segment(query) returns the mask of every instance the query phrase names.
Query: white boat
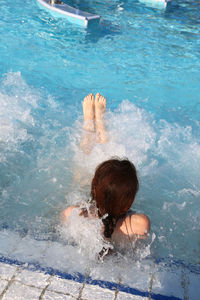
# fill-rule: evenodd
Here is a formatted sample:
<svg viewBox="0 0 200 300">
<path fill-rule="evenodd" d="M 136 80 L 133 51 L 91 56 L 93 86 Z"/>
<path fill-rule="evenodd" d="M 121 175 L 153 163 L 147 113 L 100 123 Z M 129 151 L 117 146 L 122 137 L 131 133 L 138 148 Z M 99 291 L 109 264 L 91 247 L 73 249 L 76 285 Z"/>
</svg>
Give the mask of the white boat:
<svg viewBox="0 0 200 300">
<path fill-rule="evenodd" d="M 138 1 L 148 6 L 155 8 L 163 9 L 168 8 L 166 7 L 170 4 L 172 0 L 140 0 Z"/>
<path fill-rule="evenodd" d="M 80 10 L 72 7 L 59 0 L 37 0 L 39 5 L 43 8 L 47 10 L 52 14 L 57 17 L 65 17 L 69 22 L 82 26 L 87 27 L 89 23 L 96 21 L 98 22 L 100 20 L 100 16 L 96 15 L 86 12 Z"/>
</svg>

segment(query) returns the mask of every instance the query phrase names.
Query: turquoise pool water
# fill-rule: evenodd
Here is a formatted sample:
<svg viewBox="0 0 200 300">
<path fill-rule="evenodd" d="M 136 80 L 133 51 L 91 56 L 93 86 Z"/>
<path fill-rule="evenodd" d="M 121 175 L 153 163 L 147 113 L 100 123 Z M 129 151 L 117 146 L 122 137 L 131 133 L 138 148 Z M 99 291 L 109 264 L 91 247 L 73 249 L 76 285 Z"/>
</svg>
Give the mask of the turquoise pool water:
<svg viewBox="0 0 200 300">
<path fill-rule="evenodd" d="M 151 232 L 156 236 L 151 246 L 149 256 L 161 260 L 177 262 L 199 271 L 199 248 L 200 152 L 199 133 L 200 97 L 200 54 L 199 5 L 197 1 L 177 1 L 165 11 L 151 8 L 137 1 L 75 1 L 74 5 L 84 10 L 102 15 L 102 19 L 99 27 L 84 29 L 71 24 L 62 19 L 55 19 L 47 12 L 40 9 L 35 1 L 1 1 L 0 14 L 0 198 L 0 227 L 27 233 L 38 239 L 59 239 L 55 229 L 62 209 L 84 196 L 88 189 L 83 191 L 73 185 L 73 165 L 77 164 L 92 173 L 98 162 L 112 155 L 127 156 L 136 164 L 139 172 L 141 188 L 133 208 L 149 215 L 152 223 Z M 77 149 L 76 144 L 80 137 L 76 120 L 81 121 L 81 101 L 86 94 L 99 91 L 108 98 L 108 128 L 112 138 L 107 148 L 96 147 L 86 163 Z"/>
</svg>

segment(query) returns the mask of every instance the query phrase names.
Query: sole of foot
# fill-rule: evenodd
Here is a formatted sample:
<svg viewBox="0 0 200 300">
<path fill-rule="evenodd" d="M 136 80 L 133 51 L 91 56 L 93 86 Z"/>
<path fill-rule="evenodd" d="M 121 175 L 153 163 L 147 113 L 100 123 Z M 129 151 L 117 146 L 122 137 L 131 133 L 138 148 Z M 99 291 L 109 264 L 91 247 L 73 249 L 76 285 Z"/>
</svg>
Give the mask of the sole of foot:
<svg viewBox="0 0 200 300">
<path fill-rule="evenodd" d="M 96 121 L 101 121 L 103 117 L 103 115 L 106 109 L 106 102 L 107 102 L 106 98 L 99 93 L 97 93 L 95 97 L 95 117 Z"/>
<path fill-rule="evenodd" d="M 94 96 L 92 93 L 88 95 L 84 98 L 82 105 L 83 107 L 83 113 L 85 122 L 86 121 L 94 121 L 95 117 L 95 107 Z"/>
</svg>

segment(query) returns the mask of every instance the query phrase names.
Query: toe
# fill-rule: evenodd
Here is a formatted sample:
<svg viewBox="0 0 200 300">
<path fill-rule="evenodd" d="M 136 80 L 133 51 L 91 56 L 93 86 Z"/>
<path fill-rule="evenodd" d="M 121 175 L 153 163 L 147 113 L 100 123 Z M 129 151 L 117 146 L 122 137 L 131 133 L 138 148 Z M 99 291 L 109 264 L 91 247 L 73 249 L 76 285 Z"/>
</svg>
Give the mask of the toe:
<svg viewBox="0 0 200 300">
<path fill-rule="evenodd" d="M 105 98 L 101 95 L 100 100 L 102 102 L 103 102 Z"/>
<path fill-rule="evenodd" d="M 87 97 L 89 96 L 85 96 L 82 103 L 83 104 L 87 101 Z"/>
<path fill-rule="evenodd" d="M 95 97 L 95 101 L 99 101 L 100 95 L 100 93 L 97 93 Z"/>
</svg>

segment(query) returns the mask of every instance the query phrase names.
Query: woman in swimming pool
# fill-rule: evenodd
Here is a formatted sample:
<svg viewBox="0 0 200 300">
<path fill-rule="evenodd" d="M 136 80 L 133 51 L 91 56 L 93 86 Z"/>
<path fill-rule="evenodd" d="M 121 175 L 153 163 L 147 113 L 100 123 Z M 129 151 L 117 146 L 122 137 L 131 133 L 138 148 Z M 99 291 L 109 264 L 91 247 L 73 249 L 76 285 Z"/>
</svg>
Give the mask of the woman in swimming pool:
<svg viewBox="0 0 200 300">
<path fill-rule="evenodd" d="M 130 161 L 126 159 L 110 159 L 100 164 L 96 169 L 95 174 L 92 180 L 91 189 L 91 193 L 92 203 L 90 207 L 91 214 L 92 216 L 102 218 L 103 225 L 103 233 L 105 238 L 109 238 L 112 242 L 117 243 L 120 241 L 126 243 L 126 242 L 137 238 L 141 239 L 146 237 L 150 229 L 150 223 L 149 219 L 146 215 L 133 213 L 129 211 L 139 187 L 136 169 Z M 106 99 L 98 93 L 95 98 L 95 101 L 93 94 L 88 95 L 83 102 L 84 124 L 84 135 L 81 143 L 81 147 L 85 153 L 90 153 L 93 142 L 93 138 L 91 138 L 91 133 L 97 131 L 97 141 L 100 143 L 106 143 L 108 138 L 103 120 L 103 116 L 106 106 Z M 63 213 L 64 221 L 67 221 L 72 211 L 76 206 L 69 206 Z M 87 210 L 82 209 L 79 215 L 88 216 Z"/>
</svg>

